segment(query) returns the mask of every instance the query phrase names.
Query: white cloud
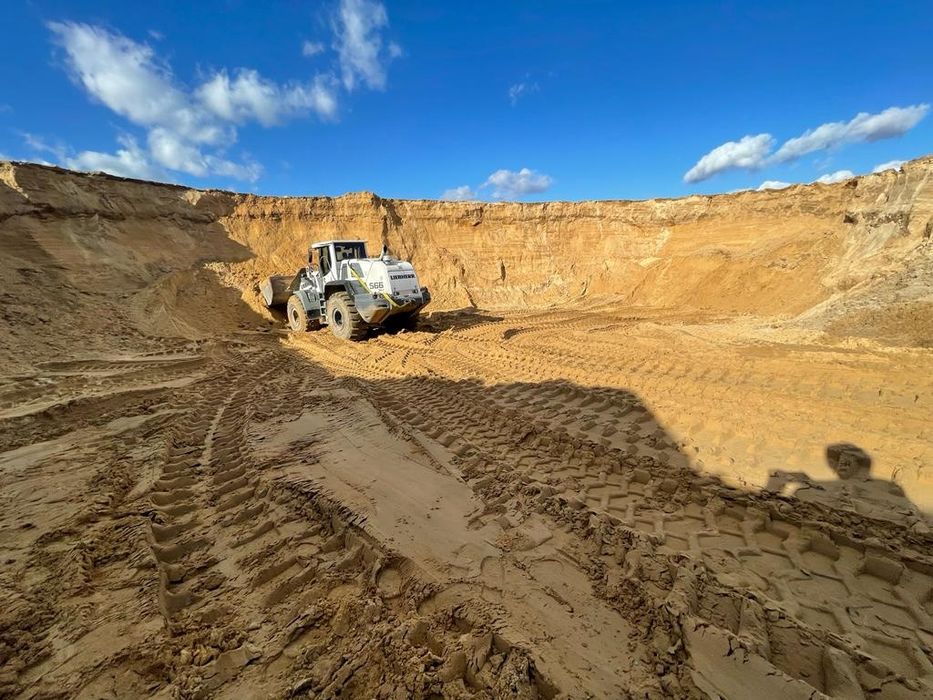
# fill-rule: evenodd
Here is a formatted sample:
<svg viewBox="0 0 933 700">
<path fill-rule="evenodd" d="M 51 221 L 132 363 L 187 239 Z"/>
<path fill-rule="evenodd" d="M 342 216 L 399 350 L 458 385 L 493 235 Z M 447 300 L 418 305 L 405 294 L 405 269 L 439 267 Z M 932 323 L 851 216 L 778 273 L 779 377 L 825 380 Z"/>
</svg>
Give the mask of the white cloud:
<svg viewBox="0 0 933 700">
<path fill-rule="evenodd" d="M 773 138 L 770 134 L 765 133 L 756 135 L 746 135 L 738 141 L 732 141 L 722 144 L 705 155 L 685 174 L 683 179 L 687 183 L 693 183 L 705 180 L 721 172 L 734 168 L 755 169 L 761 167 L 774 142 Z"/>
<path fill-rule="evenodd" d="M 70 66 L 79 81 L 91 95 L 116 112 L 141 126 L 169 129 L 190 142 L 208 144 L 231 142 L 235 136 L 220 120 L 242 123 L 253 119 L 268 127 L 289 116 L 295 116 L 313 110 L 331 117 L 337 105 L 321 76 L 307 85 L 295 84 L 284 86 L 265 79 L 256 70 L 240 69 L 231 81 L 225 70 L 218 72 L 190 95 L 176 84 L 168 66 L 159 62 L 151 48 L 97 27 L 72 23 L 51 23 L 50 27 L 67 53 Z"/>
<path fill-rule="evenodd" d="M 898 160 L 896 159 L 880 164 L 873 168 L 872 173 L 879 173 L 888 170 L 900 170 L 902 165 L 908 161 L 902 160 Z"/>
<path fill-rule="evenodd" d="M 248 161 L 244 163 L 239 163 L 228 160 L 212 154 L 207 154 L 205 158 L 211 172 L 220 175 L 232 177 L 238 180 L 245 181 L 254 182 L 259 179 L 262 173 L 262 166 L 252 161 Z"/>
<path fill-rule="evenodd" d="M 123 177 L 135 178 L 151 180 L 166 180 L 166 174 L 151 163 L 146 153 L 133 138 L 126 136 L 121 136 L 117 138 L 122 147 L 114 154 L 92 151 L 84 151 L 73 157 L 66 157 L 63 161 L 64 166 L 72 169 L 91 172 L 100 171 Z"/>
<path fill-rule="evenodd" d="M 502 169 L 496 170 L 477 188 L 465 185 L 448 189 L 441 194 L 441 200 L 457 201 L 478 200 L 482 190 L 492 189 L 491 194 L 492 199 L 509 200 L 518 199 L 527 195 L 543 192 L 550 188 L 554 182 L 552 177 L 525 167 L 517 171 Z"/>
<path fill-rule="evenodd" d="M 386 83 L 386 65 L 392 58 L 401 54 L 401 47 L 393 43 L 385 47 L 381 31 L 388 26 L 388 16 L 383 3 L 370 0 L 341 0 L 334 28 L 342 81 L 347 91 L 352 91 L 361 83 L 372 89 L 383 90 Z"/>
<path fill-rule="evenodd" d="M 846 131 L 847 140 L 871 142 L 879 140 L 901 136 L 918 124 L 928 114 L 930 107 L 927 103 L 905 107 L 891 107 L 876 114 L 860 113 L 848 123 Z"/>
<path fill-rule="evenodd" d="M 327 120 L 337 116 L 339 81 L 331 74 L 316 75 L 306 82 L 277 83 L 248 68 L 215 71 L 193 90 L 176 80 L 169 65 L 160 59 L 151 47 L 98 26 L 69 22 L 51 22 L 48 26 L 56 42 L 64 51 L 65 61 L 75 82 L 86 90 L 93 99 L 147 131 L 146 163 L 197 176 L 224 175 L 254 181 L 262 170 L 256 162 L 233 162 L 224 153 L 237 140 L 237 126 L 250 122 L 271 126 L 312 113 Z M 384 86 L 385 78 L 380 30 L 388 21 L 383 5 L 365 0 L 343 0 L 340 10 L 340 39 L 344 48 L 341 59 L 345 82 L 360 79 L 367 85 Z M 104 163 L 111 171 L 151 173 L 138 157 L 140 147 L 130 148 L 124 142 L 115 155 L 90 151 L 71 157 L 67 149 L 43 149 L 81 165 Z M 307 55 L 323 51 L 323 43 L 305 42 L 303 52 Z M 390 46 L 390 55 L 401 50 Z"/>
<path fill-rule="evenodd" d="M 202 177 L 211 174 L 229 176 L 239 180 L 255 182 L 263 172 L 261 166 L 255 162 L 237 163 L 212 153 L 203 153 L 198 147 L 178 138 L 173 132 L 159 128 L 149 131 L 148 144 L 153 158 L 158 164 L 170 169 Z"/>
<path fill-rule="evenodd" d="M 165 177 L 164 172 L 154 164 L 203 177 L 212 174 L 221 174 L 213 165 L 229 170 L 252 171 L 250 164 L 231 169 L 232 164 L 217 154 L 203 155 L 202 148 L 222 149 L 236 141 L 236 129 L 219 119 L 176 83 L 169 67 L 159 61 L 151 47 L 101 28 L 84 24 L 53 22 L 49 26 L 59 45 L 65 50 L 68 65 L 75 80 L 95 99 L 134 124 L 147 128 L 150 153 L 145 153 L 135 141 L 124 137 L 118 140 L 123 147 L 113 154 L 87 150 L 75 156 L 58 156 L 69 167 L 85 170 L 100 170 L 119 175 L 152 179 Z"/>
<path fill-rule="evenodd" d="M 302 55 L 306 57 L 311 57 L 324 52 L 326 47 L 322 42 L 321 42 L 307 40 L 302 43 Z"/>
<path fill-rule="evenodd" d="M 793 183 L 786 182 L 774 180 L 766 180 L 758 186 L 757 191 L 784 189 L 793 185 Z"/>
<path fill-rule="evenodd" d="M 49 153 L 56 157 L 58 160 L 62 160 L 68 152 L 66 147 L 60 143 L 50 143 L 44 138 L 38 135 L 28 132 L 21 132 L 25 143 L 28 147 L 37 152 L 44 152 Z"/>
<path fill-rule="evenodd" d="M 833 184 L 855 177 L 855 173 L 850 170 L 840 170 L 827 174 L 821 176 L 814 181 L 815 183 L 828 184 Z"/>
<path fill-rule="evenodd" d="M 547 191 L 554 181 L 550 176 L 525 168 L 518 171 L 513 171 L 506 169 L 500 169 L 491 174 L 480 188 L 492 188 L 492 197 L 496 199 L 516 199 L 527 195 Z"/>
<path fill-rule="evenodd" d="M 156 127 L 149 132 L 148 139 L 149 148 L 153 158 L 164 167 L 202 177 L 208 175 L 210 171 L 206 158 L 198 147 L 190 142 L 178 137 L 175 132 L 161 127 Z"/>
<path fill-rule="evenodd" d="M 221 119 L 236 123 L 254 120 L 265 126 L 273 126 L 287 118 L 313 111 L 327 118 L 333 117 L 337 106 L 336 95 L 321 75 L 307 85 L 294 84 L 285 86 L 264 79 L 256 70 L 240 69 L 232 81 L 225 70 L 217 73 L 197 89 L 197 95 L 203 105 L 212 113 Z"/>
<path fill-rule="evenodd" d="M 171 72 L 167 65 L 159 61 L 150 47 L 99 27 L 76 23 L 51 22 L 49 27 L 67 55 L 67 61 L 75 79 L 94 98 L 118 114 L 141 126 L 160 126 L 171 129 L 188 140 L 198 143 L 217 143 L 229 139 L 229 133 L 189 99 L 187 95 L 174 84 Z"/>
<path fill-rule="evenodd" d="M 704 156 L 684 175 L 684 182 L 691 183 L 702 181 L 726 170 L 738 168 L 749 170 L 755 170 L 769 165 L 789 162 L 816 151 L 834 148 L 850 143 L 869 142 L 900 136 L 910 130 L 926 116 L 930 108 L 927 103 L 905 107 L 891 107 L 875 114 L 861 112 L 848 122 L 833 122 L 823 124 L 783 143 L 777 151 L 770 154 L 775 141 L 771 134 L 765 133 L 754 136 L 748 135 L 737 141 L 730 141 L 714 149 Z"/>
<path fill-rule="evenodd" d="M 458 201 L 466 201 L 479 199 L 477 193 L 468 185 L 461 186 L 445 190 L 441 196 L 441 200 Z"/>
<path fill-rule="evenodd" d="M 929 105 L 922 104 L 905 107 L 891 107 L 876 114 L 860 113 L 848 122 L 834 122 L 823 124 L 797 137 L 787 140 L 774 155 L 772 160 L 778 163 L 790 161 L 812 152 L 840 146 L 846 143 L 868 142 L 900 136 L 910 130 L 925 117 L 929 110 Z"/>
<path fill-rule="evenodd" d="M 508 91 L 508 97 L 510 102 L 514 107 L 521 97 L 538 91 L 540 86 L 536 83 L 521 82 L 511 85 Z"/>
</svg>

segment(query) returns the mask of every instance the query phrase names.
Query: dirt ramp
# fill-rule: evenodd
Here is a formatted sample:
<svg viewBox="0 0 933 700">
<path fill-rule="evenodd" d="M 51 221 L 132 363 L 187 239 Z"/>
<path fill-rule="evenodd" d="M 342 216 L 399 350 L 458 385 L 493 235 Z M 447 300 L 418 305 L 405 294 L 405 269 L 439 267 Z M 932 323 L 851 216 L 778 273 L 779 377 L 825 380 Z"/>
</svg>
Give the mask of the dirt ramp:
<svg viewBox="0 0 933 700">
<path fill-rule="evenodd" d="M 131 323 L 142 332 L 152 336 L 180 337 L 192 339 L 201 339 L 227 335 L 238 330 L 253 330 L 268 327 L 269 318 L 260 314 L 243 302 L 240 290 L 228 285 L 219 272 L 209 265 L 168 273 L 128 298 L 126 312 Z"/>
<path fill-rule="evenodd" d="M 0 342 L 0 351 L 11 365 L 23 360 L 16 355 L 25 350 L 36 360 L 49 359 L 68 348 L 118 348 L 128 337 L 157 339 L 164 336 L 201 337 L 237 328 L 242 323 L 265 322 L 239 307 L 239 292 L 225 291 L 216 273 L 204 272 L 204 264 L 216 261 L 231 262 L 249 259 L 253 253 L 231 239 L 217 219 L 226 209 L 223 196 L 191 192 L 185 188 L 67 172 L 60 169 L 0 163 L 0 272 L 4 279 L 2 320 L 7 330 Z M 198 304 L 206 313 L 193 312 Z"/>
</svg>

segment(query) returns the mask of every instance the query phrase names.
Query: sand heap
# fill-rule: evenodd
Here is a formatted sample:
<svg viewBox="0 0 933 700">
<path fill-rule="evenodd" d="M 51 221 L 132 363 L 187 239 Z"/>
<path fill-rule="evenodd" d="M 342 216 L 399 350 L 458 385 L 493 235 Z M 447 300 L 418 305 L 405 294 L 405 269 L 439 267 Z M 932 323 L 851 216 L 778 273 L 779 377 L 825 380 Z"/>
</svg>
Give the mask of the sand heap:
<svg viewBox="0 0 933 700">
<path fill-rule="evenodd" d="M 0 162 L 0 683 L 0 695 L 411 697 L 763 697 L 918 698 L 933 695 L 933 489 L 929 471 L 933 458 L 933 157 L 891 171 L 834 184 L 674 200 L 523 204 L 387 200 L 371 194 L 285 199 L 200 190 Z M 295 271 L 312 239 L 358 237 L 412 261 L 436 299 L 421 331 L 340 344 L 325 331 L 295 336 L 259 304 L 257 285 L 264 275 Z"/>
</svg>

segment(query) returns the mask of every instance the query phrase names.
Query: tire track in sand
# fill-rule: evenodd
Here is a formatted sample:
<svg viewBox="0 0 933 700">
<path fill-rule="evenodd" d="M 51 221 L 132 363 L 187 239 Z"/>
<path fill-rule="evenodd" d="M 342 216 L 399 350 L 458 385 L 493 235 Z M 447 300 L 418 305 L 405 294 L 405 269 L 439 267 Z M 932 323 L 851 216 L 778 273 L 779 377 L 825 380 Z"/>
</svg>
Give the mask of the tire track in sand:
<svg viewBox="0 0 933 700">
<path fill-rule="evenodd" d="M 498 341 L 485 348 L 483 338 L 497 336 L 486 326 L 463 332 L 481 340 L 478 347 L 446 349 L 443 341 L 433 342 L 430 353 L 418 350 L 415 337 L 380 339 L 379 348 L 342 353 L 316 338 L 299 346 L 337 372 L 361 378 L 364 393 L 397 424 L 442 446 L 481 492 L 499 494 L 487 503 L 491 517 L 503 510 L 502 485 L 516 479 L 548 510 L 597 514 L 611 529 L 631 534 L 651 555 L 676 570 L 686 561 L 698 562 L 712 579 L 705 587 L 721 600 L 710 609 L 688 608 L 735 639 L 749 640 L 756 654 L 794 678 L 821 690 L 876 692 L 878 687 L 923 695 L 933 689 L 933 623 L 933 568 L 929 557 L 912 550 L 917 539 L 895 524 L 731 488 L 689 469 L 689 461 L 635 394 L 606 387 L 591 388 L 568 381 L 539 382 L 555 365 L 501 349 Z M 669 369 L 658 359 L 633 366 L 631 372 L 663 373 L 674 378 L 696 376 L 727 385 L 730 377 L 681 365 Z M 567 377 L 590 369 L 586 354 L 561 354 Z M 537 384 L 502 384 L 448 380 L 442 377 L 536 378 Z M 804 660 L 794 651 L 815 645 L 823 651 Z M 605 579 L 619 580 L 618 561 Z M 885 542 L 872 536 L 885 531 Z"/>
</svg>

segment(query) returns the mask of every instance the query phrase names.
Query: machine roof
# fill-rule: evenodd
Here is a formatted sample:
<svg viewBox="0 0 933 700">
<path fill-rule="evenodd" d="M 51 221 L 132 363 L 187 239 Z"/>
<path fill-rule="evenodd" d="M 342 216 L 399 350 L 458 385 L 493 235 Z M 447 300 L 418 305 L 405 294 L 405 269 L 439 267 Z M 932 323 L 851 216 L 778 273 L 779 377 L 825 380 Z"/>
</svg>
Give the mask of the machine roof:
<svg viewBox="0 0 933 700">
<path fill-rule="evenodd" d="M 366 241 L 357 239 L 333 239 L 325 241 L 315 242 L 310 245 L 311 248 L 315 248 L 327 246 L 334 243 L 361 243 L 365 245 Z"/>
</svg>

